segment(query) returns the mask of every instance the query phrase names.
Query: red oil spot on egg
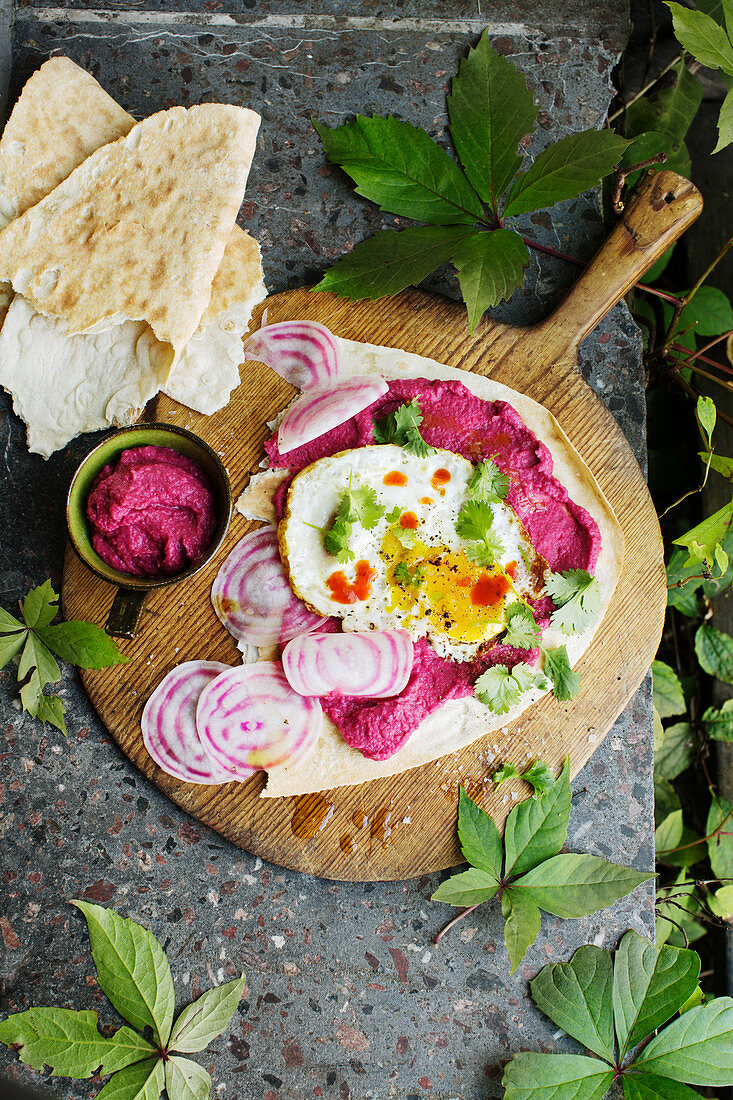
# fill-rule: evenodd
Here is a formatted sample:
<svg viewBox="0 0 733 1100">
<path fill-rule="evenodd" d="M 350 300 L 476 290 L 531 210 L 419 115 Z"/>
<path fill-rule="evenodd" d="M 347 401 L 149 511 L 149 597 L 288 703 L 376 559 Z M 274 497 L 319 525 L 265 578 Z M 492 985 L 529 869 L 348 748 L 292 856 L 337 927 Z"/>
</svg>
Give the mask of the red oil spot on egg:
<svg viewBox="0 0 733 1100">
<path fill-rule="evenodd" d="M 383 485 L 394 486 L 405 486 L 408 482 L 408 476 L 399 471 L 391 471 L 384 476 L 383 481 Z"/>
<path fill-rule="evenodd" d="M 517 571 L 517 561 L 510 561 L 505 567 L 505 572 L 513 579 L 515 579 Z"/>
<path fill-rule="evenodd" d="M 350 582 L 343 571 L 336 571 L 327 578 L 327 585 L 331 592 L 331 599 L 335 602 L 346 604 L 352 604 L 359 600 L 365 600 L 371 595 L 372 585 L 378 574 L 371 566 L 367 560 L 359 560 L 356 565 L 356 575 L 354 581 Z"/>
<path fill-rule="evenodd" d="M 444 490 L 442 487 L 446 485 L 451 479 L 451 474 L 446 468 L 438 468 L 434 473 L 431 480 L 431 485 L 433 489 L 441 492 L 441 495 L 444 495 Z"/>
<path fill-rule="evenodd" d="M 434 503 L 433 498 L 425 496 L 418 499 L 421 504 L 428 505 Z"/>
<path fill-rule="evenodd" d="M 417 529 L 419 523 L 418 518 L 414 512 L 409 511 L 402 514 L 399 521 L 400 525 L 403 529 L 408 529 L 413 530 Z"/>
<path fill-rule="evenodd" d="M 491 606 L 504 596 L 510 587 L 509 583 L 502 574 L 491 575 L 486 572 L 482 572 L 478 580 L 471 590 L 471 603 L 477 606 Z"/>
</svg>

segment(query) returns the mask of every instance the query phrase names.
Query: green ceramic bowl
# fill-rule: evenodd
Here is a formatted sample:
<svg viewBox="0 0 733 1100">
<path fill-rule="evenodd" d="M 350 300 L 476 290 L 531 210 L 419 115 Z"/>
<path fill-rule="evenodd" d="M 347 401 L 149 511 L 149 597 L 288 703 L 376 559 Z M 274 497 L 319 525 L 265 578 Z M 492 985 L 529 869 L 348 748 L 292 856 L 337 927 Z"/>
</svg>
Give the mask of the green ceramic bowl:
<svg viewBox="0 0 733 1100">
<path fill-rule="evenodd" d="M 155 423 L 118 429 L 110 434 L 85 457 L 72 479 L 67 498 L 67 526 L 71 544 L 81 561 L 95 574 L 118 588 L 105 630 L 114 636 L 134 637 L 137 619 L 147 593 L 152 589 L 168 586 L 185 580 L 197 573 L 209 562 L 220 546 L 228 528 L 232 512 L 232 494 L 228 474 L 219 457 L 208 444 L 188 430 L 173 425 Z M 172 448 L 196 462 L 207 476 L 215 499 L 218 522 L 210 545 L 202 559 L 185 571 L 169 577 L 147 578 L 124 573 L 108 565 L 94 550 L 86 514 L 86 503 L 96 475 L 108 464 L 114 464 L 122 452 L 131 448 L 149 445 Z"/>
</svg>

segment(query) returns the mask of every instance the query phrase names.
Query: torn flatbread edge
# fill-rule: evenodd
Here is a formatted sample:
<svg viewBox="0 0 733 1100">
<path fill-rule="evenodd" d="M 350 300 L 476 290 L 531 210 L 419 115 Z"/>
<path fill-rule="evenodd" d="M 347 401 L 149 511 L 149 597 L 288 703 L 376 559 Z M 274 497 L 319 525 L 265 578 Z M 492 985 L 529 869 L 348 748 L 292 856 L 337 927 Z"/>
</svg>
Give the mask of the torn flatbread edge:
<svg viewBox="0 0 733 1100">
<path fill-rule="evenodd" d="M 570 637 L 550 628 L 543 633 L 543 645 L 566 645 L 571 665 L 575 665 L 589 646 L 607 610 L 621 572 L 624 551 L 622 530 L 594 477 L 552 414 L 533 399 L 488 378 L 401 350 L 340 339 L 344 375 L 382 374 L 388 381 L 404 378 L 427 378 L 459 381 L 481 399 L 507 401 L 552 455 L 554 473 L 573 501 L 587 510 L 599 526 L 602 543 L 595 574 L 601 591 L 601 608 L 598 617 L 584 633 Z M 497 716 L 472 696 L 446 702 L 424 720 L 401 749 L 386 761 L 373 761 L 349 746 L 333 724 L 324 716 L 323 732 L 310 755 L 292 768 L 282 767 L 271 769 L 261 797 L 268 798 L 291 796 L 355 785 L 374 779 L 396 775 L 467 747 L 487 734 L 511 725 L 545 693 L 535 688 L 505 714 Z"/>
</svg>

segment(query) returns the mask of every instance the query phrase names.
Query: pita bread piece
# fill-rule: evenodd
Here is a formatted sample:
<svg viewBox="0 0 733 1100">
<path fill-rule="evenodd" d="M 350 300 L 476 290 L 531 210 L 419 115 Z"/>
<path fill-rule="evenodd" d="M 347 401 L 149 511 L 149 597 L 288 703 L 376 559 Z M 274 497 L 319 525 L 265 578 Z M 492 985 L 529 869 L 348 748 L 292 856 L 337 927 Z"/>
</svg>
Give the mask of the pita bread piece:
<svg viewBox="0 0 733 1100">
<path fill-rule="evenodd" d="M 116 103 L 93 77 L 68 58 L 60 56 L 49 59 L 26 83 L 0 140 L 0 228 L 39 201 L 98 148 L 130 132 L 136 120 Z M 239 384 L 239 365 L 242 359 L 241 339 L 248 327 L 253 307 L 266 297 L 259 246 L 253 238 L 235 225 L 231 232 L 222 260 L 213 281 L 211 300 L 197 331 L 173 364 L 164 392 L 198 412 L 210 413 L 226 405 L 233 389 Z M 0 325 L 13 296 L 11 285 L 0 283 Z"/>
<path fill-rule="evenodd" d="M 95 152 L 47 197 L 0 232 L 0 277 L 7 276 L 26 301 L 15 306 L 0 333 L 0 382 L 13 393 L 15 411 L 28 414 L 38 405 L 37 392 L 43 395 L 38 421 L 29 421 L 29 446 L 45 455 L 80 432 L 131 421 L 167 380 L 174 357 L 196 329 L 211 296 L 211 282 L 219 264 L 242 197 L 260 117 L 245 109 L 212 104 L 189 109 L 175 108 L 137 124 L 126 137 Z M 81 342 L 69 357 L 78 369 L 67 374 L 58 369 L 58 350 L 69 337 Z M 21 326 L 18 321 L 32 310 L 44 315 L 47 324 Z M 152 331 L 142 340 L 128 322 L 145 323 Z M 108 362 L 101 361 L 99 336 L 107 332 Z"/>
</svg>

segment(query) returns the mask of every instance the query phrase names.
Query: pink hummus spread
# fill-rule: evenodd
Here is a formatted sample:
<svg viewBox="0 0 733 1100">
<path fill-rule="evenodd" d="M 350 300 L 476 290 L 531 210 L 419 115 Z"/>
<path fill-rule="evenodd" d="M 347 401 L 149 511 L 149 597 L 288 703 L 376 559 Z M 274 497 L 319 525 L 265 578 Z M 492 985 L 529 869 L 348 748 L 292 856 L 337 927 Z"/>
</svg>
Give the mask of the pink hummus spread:
<svg viewBox="0 0 733 1100">
<path fill-rule="evenodd" d="M 97 475 L 87 501 L 86 514 L 90 525 L 94 549 L 107 564 L 125 573 L 146 577 L 170 576 L 182 572 L 201 558 L 210 544 L 216 525 L 215 503 L 209 484 L 202 470 L 195 462 L 174 449 L 155 446 L 145 446 L 125 450 L 114 465 L 108 465 Z"/>
<path fill-rule="evenodd" d="M 456 452 L 475 464 L 491 457 L 510 482 L 506 501 L 522 522 L 536 551 L 543 556 L 554 573 L 577 567 L 593 572 L 601 548 L 599 528 L 588 512 L 570 499 L 567 491 L 554 476 L 551 452 L 526 426 L 516 411 L 506 401 L 487 401 L 476 396 L 459 381 L 412 379 L 391 382 L 387 393 L 351 419 L 304 445 L 281 456 L 277 446 L 277 435 L 264 445 L 273 467 L 289 468 L 293 475 L 320 458 L 374 443 L 373 423 L 417 396 L 423 417 L 419 432 L 430 446 Z M 369 700 L 333 694 L 322 700 L 324 709 L 348 743 L 368 757 L 379 760 L 392 756 L 422 721 L 444 701 L 473 694 L 475 679 L 490 666 L 501 664 L 511 668 L 520 661 L 537 662 L 539 650 L 527 652 L 497 643 L 483 651 L 475 661 L 459 663 L 438 656 L 426 641 L 415 644 L 415 660 L 411 677 L 402 693 L 393 698 Z M 554 606 L 548 596 L 533 605 L 538 624 L 544 629 Z M 277 514 L 282 515 L 289 481 L 279 488 L 276 498 Z"/>
</svg>

